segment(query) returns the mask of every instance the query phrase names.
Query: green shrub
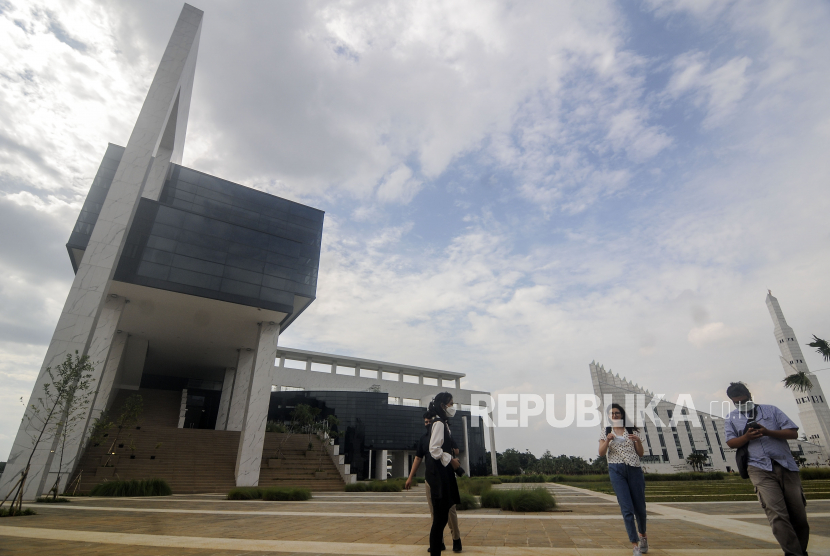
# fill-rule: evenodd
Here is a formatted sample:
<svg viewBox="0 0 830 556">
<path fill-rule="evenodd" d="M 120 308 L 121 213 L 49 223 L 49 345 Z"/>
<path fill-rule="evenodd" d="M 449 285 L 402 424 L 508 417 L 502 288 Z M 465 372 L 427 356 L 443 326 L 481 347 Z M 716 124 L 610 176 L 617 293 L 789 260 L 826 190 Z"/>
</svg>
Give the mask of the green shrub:
<svg viewBox="0 0 830 556">
<path fill-rule="evenodd" d="M 553 509 L 556 505 L 555 500 L 551 494 L 543 487 L 528 489 L 502 490 L 491 490 L 484 492 L 481 496 L 481 507 L 498 508 L 509 511 L 526 512 L 538 512 L 547 511 Z"/>
<path fill-rule="evenodd" d="M 0 508 L 0 517 L 7 517 L 36 515 L 36 512 L 30 508 L 26 508 L 19 512 L 16 509 L 13 515 L 10 513 L 9 509 L 4 507 L 5 508 Z"/>
<path fill-rule="evenodd" d="M 460 502 L 457 506 L 457 510 L 462 511 L 476 509 L 480 506 L 475 496 L 463 490 L 460 494 Z"/>
<path fill-rule="evenodd" d="M 227 500 L 258 500 L 260 499 L 268 501 L 304 501 L 312 498 L 311 491 L 305 488 L 275 487 L 238 487 L 231 490 L 227 496 Z"/>
<path fill-rule="evenodd" d="M 261 499 L 263 495 L 262 493 L 263 489 L 256 487 L 238 487 L 233 489 L 228 493 L 227 498 L 229 500 L 250 500 Z"/>
<path fill-rule="evenodd" d="M 830 479 L 830 468 L 801 468 L 800 471 L 800 476 L 802 480 L 815 480 Z"/>
<path fill-rule="evenodd" d="M 311 499 L 312 495 L 310 490 L 305 488 L 268 488 L 263 490 L 262 495 L 262 499 L 268 501 L 303 501 Z"/>
<path fill-rule="evenodd" d="M 684 473 L 665 474 L 653 473 L 646 473 L 644 476 L 646 481 L 699 481 L 724 480 L 726 474 L 722 472 L 686 472 Z"/>
<path fill-rule="evenodd" d="M 40 497 L 36 499 L 36 503 L 68 503 L 69 499 L 62 497 L 57 497 L 53 499 L 50 495 L 46 497 Z"/>
<path fill-rule="evenodd" d="M 492 482 L 488 479 L 484 478 L 475 478 L 463 477 L 458 480 L 459 491 L 466 492 L 472 495 L 479 496 L 485 491 L 491 489 Z"/>
<path fill-rule="evenodd" d="M 504 476 L 500 477 L 502 482 L 507 483 L 542 483 L 546 482 L 546 476 L 537 474 L 526 474 L 528 475 Z"/>
<path fill-rule="evenodd" d="M 369 485 L 364 482 L 355 482 L 357 483 L 345 484 L 345 492 L 365 492 L 370 490 Z"/>
<path fill-rule="evenodd" d="M 162 479 L 147 479 L 145 480 L 124 480 L 108 481 L 95 486 L 90 492 L 90 496 L 136 497 L 139 496 L 168 496 L 173 493 L 167 482 Z"/>
<path fill-rule="evenodd" d="M 403 489 L 403 482 L 390 480 L 385 481 L 381 481 L 371 481 L 369 490 L 373 492 L 401 492 Z"/>
<path fill-rule="evenodd" d="M 275 421 L 267 421 L 266 426 L 266 432 L 285 433 L 287 429 L 284 425 Z"/>
<path fill-rule="evenodd" d="M 605 482 L 610 480 L 608 474 L 604 474 L 600 475 L 552 475 L 548 477 L 548 482 L 554 482 L 558 483 L 567 482 Z"/>
</svg>

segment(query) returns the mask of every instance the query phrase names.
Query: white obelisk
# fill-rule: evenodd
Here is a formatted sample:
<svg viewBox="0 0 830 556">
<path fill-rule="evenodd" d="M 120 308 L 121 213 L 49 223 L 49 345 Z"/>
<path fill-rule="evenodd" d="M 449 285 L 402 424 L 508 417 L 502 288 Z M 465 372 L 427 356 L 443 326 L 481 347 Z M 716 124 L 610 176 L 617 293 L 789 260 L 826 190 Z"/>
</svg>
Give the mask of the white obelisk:
<svg viewBox="0 0 830 556">
<path fill-rule="evenodd" d="M 766 303 L 774 324 L 774 332 L 781 354 L 780 359 L 786 376 L 801 371 L 808 373 L 813 386 L 811 390 L 804 392 L 793 391 L 799 411 L 799 418 L 808 441 L 819 444 L 825 452 L 825 457 L 830 456 L 830 408 L 823 393 L 818 377 L 809 371 L 808 367 L 804 360 L 803 353 L 792 328 L 787 324 L 777 299 L 769 292 L 766 298 Z"/>
</svg>

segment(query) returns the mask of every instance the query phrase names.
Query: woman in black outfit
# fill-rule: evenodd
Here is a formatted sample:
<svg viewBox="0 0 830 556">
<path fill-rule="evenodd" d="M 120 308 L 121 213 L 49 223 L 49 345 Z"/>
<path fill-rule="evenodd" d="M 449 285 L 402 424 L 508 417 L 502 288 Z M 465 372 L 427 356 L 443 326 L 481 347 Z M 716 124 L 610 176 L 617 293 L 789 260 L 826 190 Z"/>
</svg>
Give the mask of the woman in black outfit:
<svg viewBox="0 0 830 556">
<path fill-rule="evenodd" d="M 453 457 L 453 449 L 447 419 L 455 415 L 454 403 L 450 392 L 443 392 L 435 396 L 428 408 L 428 414 L 433 421 L 429 447 L 429 453 L 425 459 L 426 467 L 425 477 L 431 492 L 433 508 L 433 520 L 430 532 L 430 552 L 433 556 L 440 555 L 444 548 L 443 533 L 448 521 L 448 515 L 452 505 L 460 503 L 460 499 L 455 472 L 460 466 L 459 460 Z M 460 552 L 461 544 L 459 540 L 454 542 L 454 551 Z"/>
</svg>

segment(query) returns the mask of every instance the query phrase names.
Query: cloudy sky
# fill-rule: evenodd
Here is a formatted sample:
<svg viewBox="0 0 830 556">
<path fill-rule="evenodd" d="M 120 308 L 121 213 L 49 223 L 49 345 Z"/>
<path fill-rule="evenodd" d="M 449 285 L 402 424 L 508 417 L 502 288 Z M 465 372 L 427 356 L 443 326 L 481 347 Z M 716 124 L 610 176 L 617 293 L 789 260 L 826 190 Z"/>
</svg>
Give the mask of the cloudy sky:
<svg viewBox="0 0 830 556">
<path fill-rule="evenodd" d="M 711 2 L 700 0 L 625 2 L 502 2 L 460 1 L 194 2 L 205 14 L 183 164 L 327 211 L 317 301 L 281 338 L 281 345 L 464 372 L 466 387 L 498 392 L 591 393 L 588 365 L 593 359 L 657 393 L 690 393 L 699 407 L 722 397 L 729 380 L 745 379 L 761 402 L 775 403 L 796 417 L 794 397 L 779 384 L 783 375 L 764 297 L 771 288 L 803 345 L 813 335 L 830 336 L 829 156 L 830 138 L 830 7 L 825 2 Z M 181 6 L 177 1 L 0 1 L 0 289 L 0 460 L 7 454 L 29 394 L 73 277 L 65 243 L 108 142 L 125 144 Z M 593 456 L 596 432 L 537 425 L 497 436 L 498 447 Z M 830 367 L 806 346 L 806 362 L 815 370 Z"/>
</svg>

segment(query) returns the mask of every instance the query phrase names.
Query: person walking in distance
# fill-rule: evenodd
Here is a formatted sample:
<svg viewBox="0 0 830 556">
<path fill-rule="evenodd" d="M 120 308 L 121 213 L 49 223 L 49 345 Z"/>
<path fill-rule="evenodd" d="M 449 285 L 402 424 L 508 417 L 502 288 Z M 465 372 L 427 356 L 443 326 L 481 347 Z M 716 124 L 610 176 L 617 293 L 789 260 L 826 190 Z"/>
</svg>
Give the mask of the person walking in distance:
<svg viewBox="0 0 830 556">
<path fill-rule="evenodd" d="M 453 445 L 447 420 L 456 414 L 452 395 L 448 392 L 441 392 L 430 402 L 427 413 L 432 422 L 428 452 L 425 456 L 426 470 L 425 477 L 430 489 L 433 511 L 433 518 L 430 533 L 430 551 L 433 556 L 441 554 L 443 549 L 443 532 L 448 522 L 450 508 L 460 502 L 460 497 L 455 472 L 460 466 L 459 460 L 453 456 Z"/>
<path fill-rule="evenodd" d="M 407 491 L 410 489 L 414 478 L 421 463 L 429 452 L 429 444 L 431 435 L 432 423 L 428 413 L 424 413 L 424 424 L 426 431 L 420 438 L 411 470 L 404 487 Z M 462 552 L 462 547 L 460 536 L 460 531 L 458 525 L 457 508 L 454 504 L 449 510 L 448 519 L 448 523 L 453 541 L 453 552 Z M 432 499 L 429 483 L 425 483 L 426 496 L 431 516 L 434 518 Z M 453 456 L 457 457 L 460 451 L 451 436 L 453 451 Z M 442 551 L 446 549 L 442 541 Z M 431 552 L 430 548 L 427 552 Z"/>
<path fill-rule="evenodd" d="M 724 425 L 727 446 L 739 450 L 746 445 L 746 458 L 735 455 L 740 470 L 743 460 L 746 467 L 745 472 L 755 488 L 760 504 L 765 511 L 774 536 L 787 556 L 807 556 L 807 547 L 809 539 L 809 525 L 807 520 L 806 505 L 797 464 L 792 456 L 787 439 L 797 439 L 799 429 L 780 409 L 772 405 L 756 404 L 752 401 L 752 396 L 746 385 L 740 382 L 730 384 L 725 392 L 736 407 L 727 417 Z"/>
<path fill-rule="evenodd" d="M 599 455 L 607 458 L 610 479 L 623 516 L 627 533 L 633 549 L 633 556 L 639 556 L 648 552 L 648 542 L 646 532 L 646 517 L 645 484 L 640 459 L 644 452 L 642 443 L 636 427 L 629 426 L 624 409 L 615 403 L 610 406 L 608 415 L 611 426 L 606 427 L 599 440 Z"/>
</svg>

